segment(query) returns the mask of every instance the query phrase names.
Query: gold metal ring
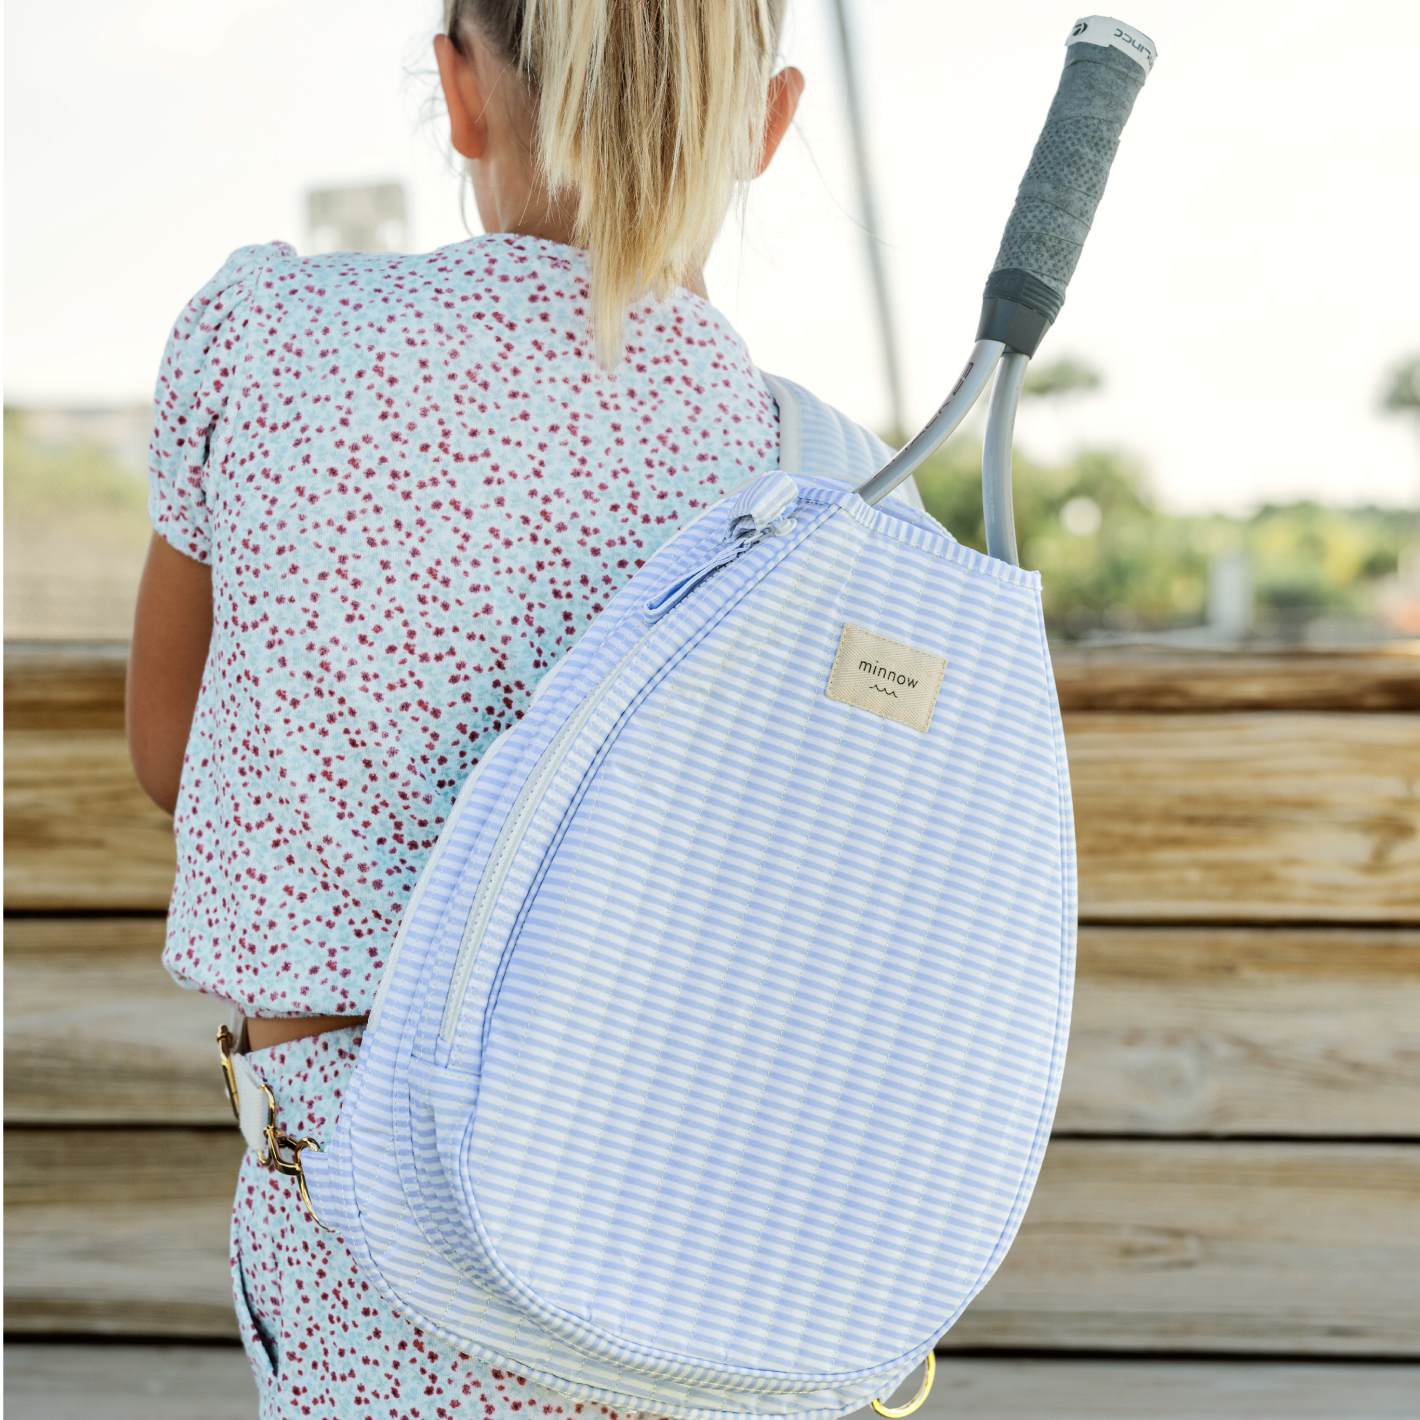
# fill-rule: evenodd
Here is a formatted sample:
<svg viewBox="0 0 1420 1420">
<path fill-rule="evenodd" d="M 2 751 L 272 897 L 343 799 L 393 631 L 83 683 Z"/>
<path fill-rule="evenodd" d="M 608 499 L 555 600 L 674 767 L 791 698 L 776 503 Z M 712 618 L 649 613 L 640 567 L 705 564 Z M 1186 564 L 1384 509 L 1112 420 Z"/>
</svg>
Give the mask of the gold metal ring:
<svg viewBox="0 0 1420 1420">
<path fill-rule="evenodd" d="M 273 1123 L 266 1128 L 267 1157 L 264 1161 L 278 1173 L 296 1179 L 301 1200 L 308 1214 L 317 1227 L 330 1232 L 335 1230 L 323 1223 L 316 1213 L 309 1195 L 301 1160 L 302 1151 L 310 1147 L 318 1153 L 322 1152 L 316 1140 L 309 1138 L 295 1138 L 276 1129 Z M 289 1152 L 290 1157 L 285 1157 L 283 1151 Z"/>
<path fill-rule="evenodd" d="M 871 1403 L 872 1409 L 879 1415 L 891 1420 L 899 1420 L 903 1417 L 911 1415 L 921 1407 L 927 1398 L 933 1384 L 935 1373 L 935 1354 L 929 1351 L 925 1359 L 925 1369 L 922 1384 L 914 1398 L 902 1407 L 889 1407 L 880 1400 L 874 1399 Z"/>
</svg>

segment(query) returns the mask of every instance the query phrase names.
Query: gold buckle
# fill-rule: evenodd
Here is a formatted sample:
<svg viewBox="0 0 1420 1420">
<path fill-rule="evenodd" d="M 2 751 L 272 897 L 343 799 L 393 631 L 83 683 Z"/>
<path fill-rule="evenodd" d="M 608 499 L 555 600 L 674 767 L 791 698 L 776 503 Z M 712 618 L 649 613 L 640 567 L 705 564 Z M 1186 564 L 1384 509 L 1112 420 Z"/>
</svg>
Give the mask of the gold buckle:
<svg viewBox="0 0 1420 1420">
<path fill-rule="evenodd" d="M 924 1376 L 920 1389 L 914 1398 L 902 1407 L 889 1407 L 880 1400 L 874 1399 L 871 1403 L 872 1409 L 879 1415 L 891 1420 L 899 1420 L 903 1417 L 911 1415 L 923 1405 L 932 1387 L 935 1374 L 935 1354 L 929 1351 L 926 1356 Z"/>
<path fill-rule="evenodd" d="M 258 1151 L 258 1162 L 285 1176 L 296 1178 L 301 1200 L 312 1221 L 324 1231 L 335 1231 L 319 1219 L 310 1200 L 300 1155 L 307 1147 L 321 1152 L 318 1142 L 310 1138 L 295 1138 L 277 1128 L 277 1109 L 273 1092 L 265 1082 L 260 1082 L 268 1104 L 267 1121 L 264 1131 L 265 1149 Z M 226 1024 L 219 1027 L 216 1037 L 220 1052 L 224 1081 L 228 1099 L 238 1123 L 241 1119 L 237 1083 L 231 1055 L 235 1039 Z"/>
<path fill-rule="evenodd" d="M 227 1025 L 223 1024 L 217 1029 L 216 1038 L 220 1052 L 220 1061 L 223 1073 L 225 1090 L 235 1118 L 240 1126 L 240 1112 L 236 1079 L 231 1059 L 231 1054 L 235 1039 Z"/>
</svg>

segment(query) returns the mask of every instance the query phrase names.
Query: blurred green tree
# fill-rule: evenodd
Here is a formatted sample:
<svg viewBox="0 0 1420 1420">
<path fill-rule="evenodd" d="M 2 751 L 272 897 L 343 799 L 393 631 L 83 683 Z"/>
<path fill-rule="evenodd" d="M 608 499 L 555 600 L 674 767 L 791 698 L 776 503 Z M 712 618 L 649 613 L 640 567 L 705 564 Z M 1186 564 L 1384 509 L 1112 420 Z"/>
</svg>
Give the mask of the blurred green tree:
<svg viewBox="0 0 1420 1420">
<path fill-rule="evenodd" d="M 1391 373 L 1389 383 L 1382 400 L 1382 408 L 1387 411 L 1405 414 L 1420 422 L 1420 356 L 1415 356 L 1397 365 Z"/>
<path fill-rule="evenodd" d="M 1042 397 L 1093 390 L 1101 386 L 1102 380 L 1098 372 L 1084 363 L 1071 357 L 1065 357 L 1047 365 L 1029 367 L 1022 389 L 1023 397 Z"/>
<path fill-rule="evenodd" d="M 7 405 L 3 412 L 4 508 L 5 520 L 33 518 L 54 519 L 83 512 L 106 513 L 122 521 L 138 520 L 146 535 L 147 481 L 119 466 L 110 452 L 96 444 L 75 440 L 56 445 L 34 437 L 28 411 Z"/>
<path fill-rule="evenodd" d="M 141 473 L 122 464 L 110 449 L 79 437 L 60 437 L 28 411 L 7 407 L 4 411 L 4 542 L 5 636 L 17 639 L 125 639 L 130 633 L 137 582 L 151 531 L 146 510 L 146 482 Z"/>
<path fill-rule="evenodd" d="M 1328 507 L 1311 501 L 1265 506 L 1250 517 L 1172 515 L 1157 508 L 1141 464 L 1121 451 L 1094 448 L 1054 466 L 1041 463 L 1018 450 L 1013 458 L 1015 519 L 1022 564 L 1042 571 L 1045 612 L 1052 634 L 1072 638 L 1098 631 L 1159 630 L 1199 624 L 1204 618 L 1209 563 L 1218 555 L 1241 550 L 1249 556 L 1261 634 L 1291 635 L 1319 616 L 1356 620 L 1371 616 L 1380 581 L 1393 575 L 1411 534 L 1413 515 L 1405 509 Z M 917 482 L 928 510 L 962 543 L 984 551 L 979 442 L 960 434 L 918 469 Z M 1023 393 L 1034 398 L 1063 396 L 1100 387 L 1100 376 L 1079 361 L 1063 359 L 1032 373 Z M 1387 406 L 1420 415 L 1420 359 L 1397 370 Z"/>
</svg>

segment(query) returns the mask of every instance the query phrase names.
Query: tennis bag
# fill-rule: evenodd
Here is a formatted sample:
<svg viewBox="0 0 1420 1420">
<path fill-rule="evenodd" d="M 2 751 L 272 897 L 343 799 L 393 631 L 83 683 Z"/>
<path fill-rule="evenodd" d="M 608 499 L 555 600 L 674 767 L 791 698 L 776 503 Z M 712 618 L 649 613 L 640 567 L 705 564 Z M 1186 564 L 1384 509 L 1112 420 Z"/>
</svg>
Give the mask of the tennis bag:
<svg viewBox="0 0 1420 1420">
<path fill-rule="evenodd" d="M 468 779 L 408 908 L 331 1144 L 304 1161 L 312 1204 L 404 1317 L 470 1352 L 576 1398 L 696 1420 L 752 1415 L 838 1416 L 893 1390 L 990 1277 L 1016 1231 L 1042 1158 L 1060 1081 L 1070 1005 L 1075 915 L 1072 827 L 1064 748 L 1042 621 L 1038 576 L 962 547 L 928 516 L 892 498 L 870 509 L 841 477 L 874 472 L 863 456 L 834 477 L 772 471 L 713 506 L 651 558 L 582 637 Z"/>
</svg>

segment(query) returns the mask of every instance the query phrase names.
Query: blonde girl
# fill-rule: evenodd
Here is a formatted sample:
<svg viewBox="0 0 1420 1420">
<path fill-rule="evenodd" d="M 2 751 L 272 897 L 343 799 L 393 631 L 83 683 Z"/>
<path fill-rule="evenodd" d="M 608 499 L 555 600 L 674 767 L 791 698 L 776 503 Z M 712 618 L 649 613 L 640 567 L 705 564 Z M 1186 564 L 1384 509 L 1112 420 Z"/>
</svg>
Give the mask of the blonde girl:
<svg viewBox="0 0 1420 1420">
<path fill-rule="evenodd" d="M 239 249 L 180 315 L 160 367 L 151 452 L 152 539 L 135 624 L 129 688 L 129 746 L 143 787 L 174 815 L 179 857 L 164 961 L 178 981 L 227 1003 L 252 1070 L 271 1088 L 285 1132 L 323 1141 L 335 1119 L 401 912 L 462 780 L 492 737 L 520 717 L 533 687 L 648 556 L 701 508 L 780 459 L 780 410 L 740 338 L 706 298 L 702 265 L 740 185 L 766 168 L 792 120 L 804 80 L 794 68 L 773 72 L 783 0 L 449 0 L 436 53 L 454 149 L 465 161 L 486 235 L 423 255 L 341 254 L 302 259 L 282 243 Z M 234 1304 L 267 1417 L 439 1418 L 597 1410 L 530 1384 L 403 1322 L 366 1282 L 340 1240 L 314 1227 L 289 1183 L 248 1152 L 239 1177 L 231 1241 Z"/>
</svg>

